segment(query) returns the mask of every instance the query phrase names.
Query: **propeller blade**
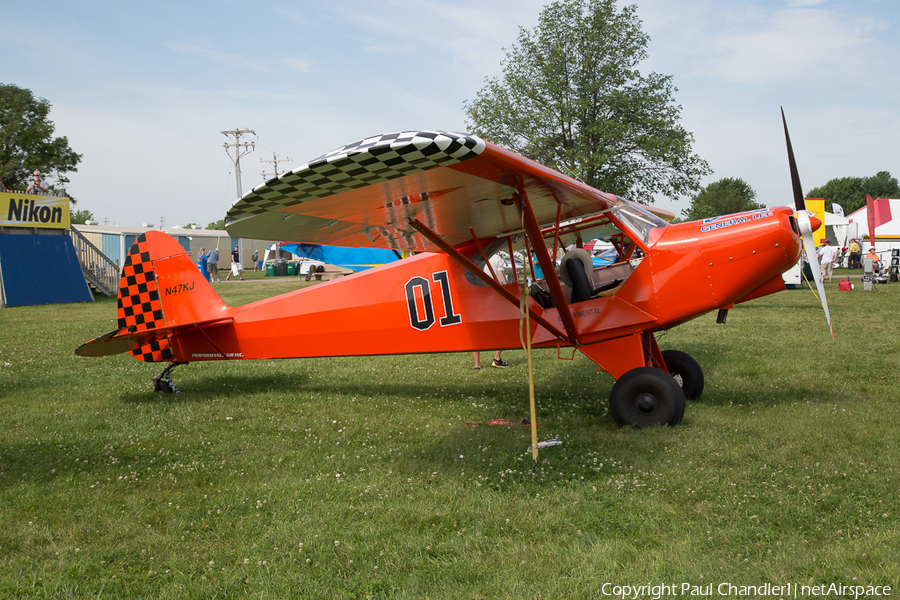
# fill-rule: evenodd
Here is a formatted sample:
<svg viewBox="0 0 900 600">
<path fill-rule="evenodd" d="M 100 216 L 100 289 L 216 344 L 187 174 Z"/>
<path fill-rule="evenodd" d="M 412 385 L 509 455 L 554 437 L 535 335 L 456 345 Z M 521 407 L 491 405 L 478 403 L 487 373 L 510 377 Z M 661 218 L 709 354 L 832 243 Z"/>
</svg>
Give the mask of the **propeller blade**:
<svg viewBox="0 0 900 600">
<path fill-rule="evenodd" d="M 834 337 L 833 328 L 828 307 L 824 289 L 824 284 L 813 238 L 813 231 L 810 217 L 808 211 L 804 210 L 797 213 L 798 223 L 802 236 L 802 238 L 808 261 L 811 265 L 811 269 L 818 293 L 826 318 L 833 341 Z"/>
<path fill-rule="evenodd" d="M 782 106 L 781 110 L 787 147 L 788 156 L 795 207 L 798 212 L 802 211 L 806 211 L 806 207 L 792 146 L 785 117 L 783 108 Z"/>
<path fill-rule="evenodd" d="M 819 264 L 813 236 L 812 218 L 806 208 L 804 198 L 783 108 L 781 110 L 786 141 L 793 193 L 797 215 L 797 219 L 808 261 L 811 265 L 811 269 L 833 341 L 834 337 L 833 329 L 824 289 L 824 285 Z"/>
</svg>

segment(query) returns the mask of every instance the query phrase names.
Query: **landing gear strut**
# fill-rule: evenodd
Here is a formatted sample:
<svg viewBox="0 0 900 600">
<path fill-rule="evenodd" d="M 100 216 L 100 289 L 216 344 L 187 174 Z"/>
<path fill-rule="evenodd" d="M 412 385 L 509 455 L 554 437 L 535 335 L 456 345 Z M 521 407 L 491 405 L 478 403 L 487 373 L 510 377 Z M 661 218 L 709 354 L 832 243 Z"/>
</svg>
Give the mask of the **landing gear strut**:
<svg viewBox="0 0 900 600">
<path fill-rule="evenodd" d="M 166 367 L 161 373 L 153 377 L 152 381 L 155 391 L 162 393 L 180 393 L 180 391 L 175 385 L 171 377 L 171 374 L 178 365 L 183 363 L 175 363 L 173 362 Z"/>
</svg>

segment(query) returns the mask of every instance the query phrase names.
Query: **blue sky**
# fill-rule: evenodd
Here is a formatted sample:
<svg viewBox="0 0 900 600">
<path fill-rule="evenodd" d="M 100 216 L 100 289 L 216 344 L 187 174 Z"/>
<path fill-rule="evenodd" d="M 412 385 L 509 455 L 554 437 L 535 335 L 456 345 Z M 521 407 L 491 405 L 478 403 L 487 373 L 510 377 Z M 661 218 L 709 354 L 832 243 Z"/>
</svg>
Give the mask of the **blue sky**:
<svg viewBox="0 0 900 600">
<path fill-rule="evenodd" d="M 236 198 L 234 165 L 224 149 L 224 130 L 252 129 L 256 150 L 240 159 L 244 192 L 261 183 L 275 152 L 281 171 L 362 137 L 398 130 L 438 129 L 466 131 L 463 102 L 474 97 L 486 78 L 500 75 L 504 49 L 514 45 L 520 27 L 533 28 L 545 0 L 334 0 L 330 2 L 157 1 L 151 2 L 33 1 L 27 4 L 0 3 L 0 82 L 27 88 L 50 101 L 57 135 L 67 135 L 72 149 L 85 155 L 77 173 L 70 174 L 69 192 L 99 220 L 119 225 L 207 223 L 222 217 Z M 650 40 L 650 57 L 640 69 L 673 76 L 684 126 L 695 135 L 694 150 L 715 169 L 705 184 L 726 177 L 742 177 L 758 192 L 758 201 L 772 206 L 792 203 L 779 107 L 785 108 L 805 192 L 835 177 L 872 175 L 884 169 L 899 177 L 898 146 L 900 127 L 900 4 L 894 0 L 635 0 Z M 678 214 L 690 201 L 659 198 L 655 204 Z"/>
</svg>

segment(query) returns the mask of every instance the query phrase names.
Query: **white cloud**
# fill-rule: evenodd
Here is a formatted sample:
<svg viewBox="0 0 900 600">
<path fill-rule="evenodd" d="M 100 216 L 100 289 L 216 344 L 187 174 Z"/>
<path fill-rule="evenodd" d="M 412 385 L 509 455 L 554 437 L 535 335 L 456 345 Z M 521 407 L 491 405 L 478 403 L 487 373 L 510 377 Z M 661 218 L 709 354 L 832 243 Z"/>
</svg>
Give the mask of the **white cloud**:
<svg viewBox="0 0 900 600">
<path fill-rule="evenodd" d="M 707 45 L 712 57 L 706 62 L 705 74 L 728 82 L 754 85 L 789 81 L 804 82 L 867 77 L 873 64 L 876 42 L 871 35 L 880 28 L 879 21 L 865 17 L 852 17 L 821 9 L 788 9 L 771 12 L 748 11 L 739 16 L 741 22 L 713 37 Z"/>
<path fill-rule="evenodd" d="M 309 72 L 311 69 L 314 63 L 307 59 L 299 57 L 283 57 L 281 60 L 282 64 L 294 69 L 304 72 Z"/>
<path fill-rule="evenodd" d="M 179 42 L 165 42 L 165 46 L 178 53 L 197 57 L 240 69 L 262 72 L 270 71 L 265 66 L 244 58 L 240 55 L 227 53 L 205 47 Z"/>
</svg>

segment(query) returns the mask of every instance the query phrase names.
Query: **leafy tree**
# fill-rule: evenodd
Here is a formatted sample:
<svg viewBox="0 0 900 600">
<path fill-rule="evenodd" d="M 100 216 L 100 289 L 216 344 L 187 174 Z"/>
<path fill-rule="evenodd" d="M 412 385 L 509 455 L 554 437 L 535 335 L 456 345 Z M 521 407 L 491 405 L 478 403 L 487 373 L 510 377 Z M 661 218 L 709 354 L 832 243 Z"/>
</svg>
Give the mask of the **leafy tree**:
<svg viewBox="0 0 900 600">
<path fill-rule="evenodd" d="M 70 211 L 70 222 L 73 224 L 84 224 L 88 221 L 93 220 L 94 214 L 90 211 L 86 209 L 74 211 Z"/>
<path fill-rule="evenodd" d="M 208 230 L 225 230 L 225 217 L 216 221 L 212 222 L 207 225 Z"/>
<path fill-rule="evenodd" d="M 82 157 L 70 148 L 66 137 L 53 137 L 55 127 L 48 117 L 51 105 L 47 100 L 34 97 L 31 91 L 9 84 L 0 84 L 0 180 L 9 189 L 24 189 L 34 170 L 39 170 L 43 173 L 54 172 L 60 184 L 68 182 L 65 173 L 77 171 L 77 166 Z"/>
<path fill-rule="evenodd" d="M 489 79 L 473 101 L 465 101 L 466 125 L 473 133 L 580 180 L 596 188 L 651 203 L 654 193 L 674 197 L 698 190 L 700 177 L 712 172 L 707 163 L 691 152 L 692 135 L 679 125 L 681 107 L 674 103 L 672 77 L 653 73 L 643 77 L 635 67 L 647 57 L 648 37 L 642 30 L 635 6 L 627 6 L 617 13 L 615 0 L 556 0 L 542 10 L 535 30 L 520 29 L 518 41 L 505 56 L 502 77 Z"/>
<path fill-rule="evenodd" d="M 813 188 L 807 193 L 807 197 L 814 198 L 824 198 L 826 203 L 826 209 L 830 209 L 830 204 L 835 203 L 841 205 L 847 215 L 857 210 L 866 204 L 866 195 L 870 194 L 874 198 L 900 198 L 900 183 L 888 171 L 882 171 L 871 177 L 850 177 L 836 178 L 831 180 L 823 186 Z"/>
<path fill-rule="evenodd" d="M 724 178 L 708 185 L 692 198 L 690 208 L 681 211 L 687 221 L 699 220 L 729 214 L 764 208 L 764 205 L 755 202 L 756 193 L 749 184 L 739 178 Z"/>
</svg>

